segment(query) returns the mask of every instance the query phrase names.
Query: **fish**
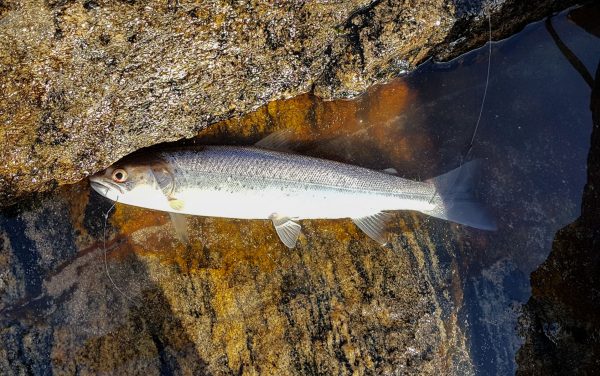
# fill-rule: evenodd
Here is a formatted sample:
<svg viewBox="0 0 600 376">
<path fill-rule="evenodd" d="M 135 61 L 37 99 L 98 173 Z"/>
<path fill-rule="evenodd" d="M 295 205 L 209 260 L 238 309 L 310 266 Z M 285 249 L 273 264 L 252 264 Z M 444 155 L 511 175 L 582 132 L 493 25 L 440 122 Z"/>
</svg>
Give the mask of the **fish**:
<svg viewBox="0 0 600 376">
<path fill-rule="evenodd" d="M 447 173 L 425 181 L 414 181 L 397 176 L 394 170 L 379 171 L 358 166 L 269 148 L 261 144 L 254 146 L 222 146 L 182 147 L 136 153 L 126 157 L 89 178 L 91 187 L 102 196 L 121 203 L 170 213 L 180 240 L 189 242 L 185 226 L 186 215 L 248 219 L 271 220 L 280 239 L 289 249 L 294 248 L 301 233 L 301 219 L 330 219 L 349 218 L 367 235 L 380 244 L 388 244 L 386 228 L 394 210 L 413 210 L 434 217 L 485 230 L 495 230 L 496 225 L 486 208 L 474 199 L 472 188 L 473 179 L 478 169 L 479 161 L 470 161 Z"/>
</svg>

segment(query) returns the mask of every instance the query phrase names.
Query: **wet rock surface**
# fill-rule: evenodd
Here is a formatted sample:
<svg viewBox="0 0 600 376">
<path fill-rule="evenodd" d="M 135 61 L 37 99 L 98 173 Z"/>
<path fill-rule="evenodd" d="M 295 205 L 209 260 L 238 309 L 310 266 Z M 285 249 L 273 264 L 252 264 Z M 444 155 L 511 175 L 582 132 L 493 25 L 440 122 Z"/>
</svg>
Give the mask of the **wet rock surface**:
<svg viewBox="0 0 600 376">
<path fill-rule="evenodd" d="M 485 3 L 478 1 L 435 1 L 399 2 L 375 1 L 317 2 L 252 3 L 165 1 L 101 1 L 9 0 L 0 2 L 0 143 L 2 147 L 0 170 L 0 205 L 6 205 L 26 194 L 77 181 L 141 147 L 191 136 L 214 122 L 248 112 L 269 101 L 308 92 L 329 99 L 356 95 L 375 83 L 382 82 L 413 68 L 428 57 L 451 58 L 487 40 L 487 21 L 484 15 Z M 528 22 L 575 3 L 569 0 L 529 2 L 515 1 L 495 1 L 490 5 L 494 38 L 507 37 Z"/>
</svg>

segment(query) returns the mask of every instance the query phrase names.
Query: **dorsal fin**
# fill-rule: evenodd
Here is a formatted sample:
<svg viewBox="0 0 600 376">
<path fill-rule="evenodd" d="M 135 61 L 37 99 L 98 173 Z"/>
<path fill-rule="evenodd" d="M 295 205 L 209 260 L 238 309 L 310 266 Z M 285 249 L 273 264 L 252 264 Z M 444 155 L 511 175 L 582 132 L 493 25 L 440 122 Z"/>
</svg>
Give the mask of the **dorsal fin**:
<svg viewBox="0 0 600 376">
<path fill-rule="evenodd" d="M 265 149 L 277 151 L 293 151 L 298 145 L 298 141 L 294 138 L 295 134 L 294 129 L 286 129 L 280 130 L 272 133 L 257 142 L 254 146 Z"/>
</svg>

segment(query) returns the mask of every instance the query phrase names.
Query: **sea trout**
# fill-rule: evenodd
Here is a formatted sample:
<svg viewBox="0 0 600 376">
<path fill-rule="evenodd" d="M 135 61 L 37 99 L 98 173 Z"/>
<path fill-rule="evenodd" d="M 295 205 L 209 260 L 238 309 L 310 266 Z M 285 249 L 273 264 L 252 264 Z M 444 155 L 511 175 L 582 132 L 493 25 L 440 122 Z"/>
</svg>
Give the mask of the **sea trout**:
<svg viewBox="0 0 600 376">
<path fill-rule="evenodd" d="M 372 239 L 382 244 L 387 243 L 385 228 L 390 216 L 389 211 L 402 210 L 414 210 L 435 217 L 482 229 L 491 230 L 495 228 L 495 224 L 484 208 L 470 196 L 470 185 L 477 162 L 469 162 L 441 176 L 421 182 L 408 180 L 387 172 L 369 169 L 333 161 L 255 147 L 205 146 L 133 154 L 90 178 L 92 188 L 103 196 L 120 203 L 168 212 L 172 215 L 178 233 L 182 233 L 180 215 L 193 215 L 248 219 L 270 219 L 283 243 L 290 248 L 294 247 L 302 229 L 298 221 L 304 219 L 349 218 Z"/>
</svg>

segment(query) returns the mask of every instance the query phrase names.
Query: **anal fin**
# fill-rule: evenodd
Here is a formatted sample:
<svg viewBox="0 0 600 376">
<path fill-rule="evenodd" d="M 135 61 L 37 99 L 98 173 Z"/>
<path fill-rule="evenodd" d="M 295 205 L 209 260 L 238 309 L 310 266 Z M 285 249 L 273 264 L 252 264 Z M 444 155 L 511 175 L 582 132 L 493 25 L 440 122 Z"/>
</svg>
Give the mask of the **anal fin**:
<svg viewBox="0 0 600 376">
<path fill-rule="evenodd" d="M 372 215 L 356 218 L 352 218 L 352 221 L 367 235 L 372 239 L 383 245 L 388 243 L 387 234 L 386 230 L 387 224 L 393 215 L 385 212 L 378 212 Z"/>
<path fill-rule="evenodd" d="M 301 232 L 301 225 L 296 222 L 292 219 L 288 217 L 284 217 L 276 215 L 272 215 L 271 218 L 276 231 L 280 239 L 287 247 L 291 249 L 295 247 L 298 238 Z"/>
</svg>

